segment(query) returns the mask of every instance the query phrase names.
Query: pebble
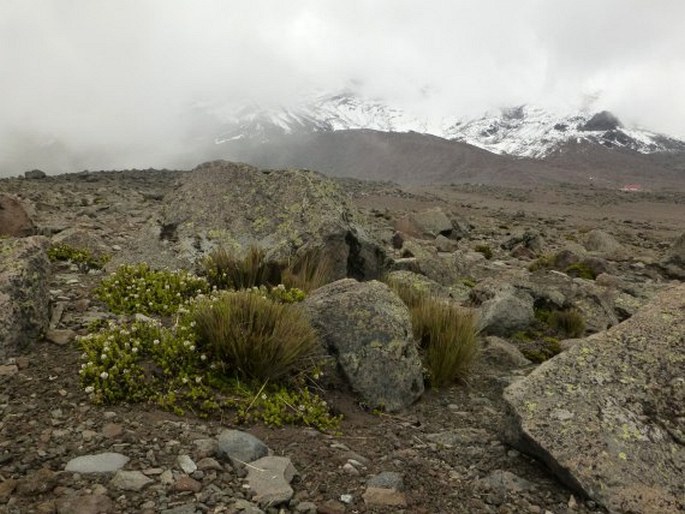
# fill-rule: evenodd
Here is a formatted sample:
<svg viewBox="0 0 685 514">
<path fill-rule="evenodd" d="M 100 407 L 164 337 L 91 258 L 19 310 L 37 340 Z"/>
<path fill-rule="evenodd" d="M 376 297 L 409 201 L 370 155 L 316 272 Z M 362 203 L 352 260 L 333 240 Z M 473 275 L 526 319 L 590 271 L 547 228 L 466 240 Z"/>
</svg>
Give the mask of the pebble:
<svg viewBox="0 0 685 514">
<path fill-rule="evenodd" d="M 250 489 L 255 495 L 253 499 L 260 505 L 276 506 L 289 501 L 293 496 L 294 492 L 290 484 L 297 472 L 288 457 L 271 456 L 269 457 L 264 457 L 253 462 L 247 467 L 248 473 L 246 480 Z"/>
<path fill-rule="evenodd" d="M 109 483 L 112 487 L 126 491 L 139 491 L 154 481 L 139 471 L 129 471 L 119 470 Z"/>
<path fill-rule="evenodd" d="M 179 455 L 176 462 L 182 471 L 187 474 L 191 474 L 196 471 L 198 467 L 194 461 L 187 455 Z"/>
<path fill-rule="evenodd" d="M 218 443 L 217 452 L 217 457 L 228 459 L 239 464 L 243 464 L 252 462 L 261 458 L 268 454 L 268 448 L 262 441 L 248 433 L 237 430 L 225 430 L 221 432 L 217 438 Z"/>
</svg>

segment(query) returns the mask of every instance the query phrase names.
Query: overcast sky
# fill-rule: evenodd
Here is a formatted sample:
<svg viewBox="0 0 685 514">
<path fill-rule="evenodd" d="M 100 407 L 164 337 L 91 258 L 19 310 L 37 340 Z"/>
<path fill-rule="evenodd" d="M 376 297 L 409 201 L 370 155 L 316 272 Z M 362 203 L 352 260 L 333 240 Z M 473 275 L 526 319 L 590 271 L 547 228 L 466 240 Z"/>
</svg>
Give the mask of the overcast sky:
<svg viewBox="0 0 685 514">
<path fill-rule="evenodd" d="M 51 163 L 54 170 L 76 166 L 96 168 L 174 166 L 190 138 L 199 136 L 209 121 L 198 112 L 251 101 L 267 104 L 289 103 L 303 93 L 315 89 L 334 91 L 354 83 L 363 92 L 434 114 L 476 115 L 487 109 L 533 102 L 558 108 L 574 108 L 593 97 L 595 108 L 612 110 L 628 125 L 636 124 L 685 139 L 685 0 L 308 0 L 249 0 L 0 0 L 0 177 L 37 166 L 52 168 L 41 160 L 41 148 L 50 143 L 74 158 Z"/>
</svg>

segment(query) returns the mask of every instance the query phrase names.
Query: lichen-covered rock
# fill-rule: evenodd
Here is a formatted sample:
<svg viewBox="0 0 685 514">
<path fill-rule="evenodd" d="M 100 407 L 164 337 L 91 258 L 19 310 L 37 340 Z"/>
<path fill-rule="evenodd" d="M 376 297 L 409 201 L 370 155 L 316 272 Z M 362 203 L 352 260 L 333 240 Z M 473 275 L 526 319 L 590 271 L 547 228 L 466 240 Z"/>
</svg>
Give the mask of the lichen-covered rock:
<svg viewBox="0 0 685 514">
<path fill-rule="evenodd" d="M 395 229 L 415 237 L 427 237 L 432 239 L 440 235 L 447 237 L 451 237 L 453 230 L 453 226 L 451 221 L 441 208 L 438 207 L 411 214 L 397 221 Z"/>
<path fill-rule="evenodd" d="M 627 251 L 612 235 L 598 229 L 590 231 L 585 237 L 584 242 L 585 249 L 598 254 L 605 258 L 613 260 L 622 260 L 627 258 Z"/>
<path fill-rule="evenodd" d="M 0 193 L 0 236 L 11 237 L 25 237 L 35 234 L 35 227 L 28 213 L 20 201 L 16 197 L 6 194 Z"/>
<path fill-rule="evenodd" d="M 424 389 L 421 364 L 416 344 L 413 339 L 410 317 L 407 307 L 385 284 L 375 281 L 361 283 L 351 279 L 345 279 L 330 284 L 316 290 L 303 304 L 314 326 L 330 354 L 334 356 L 342 374 L 351 387 L 371 408 L 382 407 L 389 411 L 396 411 L 408 406 L 421 396 Z"/>
<path fill-rule="evenodd" d="M 506 281 L 495 279 L 486 279 L 478 284 L 472 289 L 470 294 L 473 305 L 479 308 L 479 322 L 480 328 L 484 333 L 502 336 L 508 336 L 519 330 L 527 328 L 535 319 L 533 298 L 525 292 L 518 290 Z"/>
<path fill-rule="evenodd" d="M 19 351 L 38 339 L 45 331 L 49 324 L 48 274 L 50 266 L 47 254 L 48 241 L 44 237 L 35 236 L 19 239 L 0 239 L 0 360 Z"/>
<path fill-rule="evenodd" d="M 682 373 L 685 368 L 685 283 L 663 292 L 631 318 L 607 331 L 590 336 L 539 367 L 526 378 L 509 386 L 505 392 L 510 422 L 505 434 L 507 440 L 516 447 L 541 459 L 564 483 L 607 507 L 612 512 L 648 512 L 656 514 L 678 512 L 685 508 L 685 484 L 682 479 L 685 468 L 685 392 Z"/>
<path fill-rule="evenodd" d="M 347 200 L 347 196 L 335 182 L 316 172 L 304 170 L 260 170 L 252 166 L 221 161 L 213 161 L 201 165 L 181 178 L 177 188 L 165 197 L 163 209 L 159 218 L 149 223 L 140 236 L 120 258 L 128 260 L 144 260 L 155 266 L 191 266 L 202 256 L 214 248 L 221 247 L 240 254 L 252 246 L 262 247 L 270 260 L 283 260 L 313 248 L 321 249 L 326 257 L 332 261 L 334 275 L 339 278 L 348 276 L 361 279 L 377 278 L 382 273 L 386 257 L 382 246 L 372 237 L 363 217 Z"/>
<path fill-rule="evenodd" d="M 667 277 L 681 280 L 685 280 L 685 233 L 683 233 L 675 242 L 669 252 L 665 259 L 658 265 Z"/>
</svg>

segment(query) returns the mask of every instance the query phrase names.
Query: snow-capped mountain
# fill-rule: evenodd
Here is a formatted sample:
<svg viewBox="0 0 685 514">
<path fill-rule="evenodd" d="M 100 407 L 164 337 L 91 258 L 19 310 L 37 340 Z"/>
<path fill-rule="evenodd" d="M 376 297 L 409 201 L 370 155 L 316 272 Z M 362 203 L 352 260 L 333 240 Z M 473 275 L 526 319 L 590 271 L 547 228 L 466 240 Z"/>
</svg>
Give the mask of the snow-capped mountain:
<svg viewBox="0 0 685 514">
<path fill-rule="evenodd" d="M 434 135 L 451 140 L 467 143 L 494 153 L 522 157 L 543 158 L 571 143 L 589 142 L 611 148 L 624 148 L 645 154 L 658 152 L 685 151 L 685 142 L 642 129 L 624 127 L 614 115 L 606 111 L 596 112 L 580 111 L 573 113 L 559 114 L 534 106 L 522 106 L 491 112 L 477 119 L 463 119 L 456 115 L 435 119 L 412 113 L 379 100 L 367 99 L 350 92 L 340 94 L 319 96 L 290 108 L 263 109 L 256 105 L 245 107 L 225 120 L 224 130 L 216 139 L 217 144 L 242 140 L 264 143 L 281 136 L 355 129 L 369 129 L 386 132 L 415 132 Z"/>
</svg>

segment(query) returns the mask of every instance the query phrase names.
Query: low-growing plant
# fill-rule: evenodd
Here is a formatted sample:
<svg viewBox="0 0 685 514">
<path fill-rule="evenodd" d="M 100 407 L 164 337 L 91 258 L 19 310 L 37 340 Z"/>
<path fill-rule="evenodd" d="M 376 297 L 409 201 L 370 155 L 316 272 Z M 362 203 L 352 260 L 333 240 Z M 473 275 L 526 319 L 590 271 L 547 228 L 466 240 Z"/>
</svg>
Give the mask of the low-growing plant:
<svg viewBox="0 0 685 514">
<path fill-rule="evenodd" d="M 489 245 L 483 244 L 475 246 L 475 251 L 479 253 L 480 253 L 488 260 L 492 259 L 493 255 L 493 253 L 492 249 Z"/>
<path fill-rule="evenodd" d="M 555 254 L 546 254 L 541 256 L 534 261 L 529 265 L 528 269 L 532 272 L 543 269 L 553 269 L 555 262 Z"/>
<path fill-rule="evenodd" d="M 157 314 L 164 316 L 172 315 L 183 305 L 199 294 L 209 292 L 209 287 L 207 281 L 184 270 L 173 271 L 163 270 L 153 270 L 145 263 L 131 265 L 122 265 L 112 274 L 103 280 L 96 290 L 96 294 L 100 300 L 104 302 L 112 312 L 119 314 L 130 314 L 139 313 L 147 315 Z"/>
<path fill-rule="evenodd" d="M 319 368 L 311 368 L 309 374 L 303 373 L 287 384 L 266 382 L 260 387 L 227 374 L 224 366 L 202 351 L 198 345 L 191 305 L 187 312 L 179 314 L 173 327 L 167 328 L 155 321 L 138 321 L 128 324 L 111 323 L 97 332 L 79 338 L 78 342 L 83 351 L 80 375 L 81 383 L 91 400 L 97 404 L 149 402 L 180 415 L 190 411 L 202 417 L 230 410 L 237 413 L 239 421 L 260 420 L 270 425 L 279 426 L 290 423 L 307 425 L 324 431 L 337 430 L 341 417 L 331 414 L 325 401 L 317 393 L 307 389 L 307 382 L 319 377 Z"/>
<path fill-rule="evenodd" d="M 301 311 L 294 306 L 277 303 L 251 291 L 225 292 L 199 300 L 192 310 L 192 315 L 198 336 L 198 344 L 215 361 L 221 365 L 225 373 L 249 380 L 270 381 L 281 379 L 288 375 L 304 371 L 315 365 L 320 348 L 315 332 Z"/>
<path fill-rule="evenodd" d="M 470 277 L 463 277 L 461 280 L 462 284 L 467 287 L 472 289 L 473 288 L 477 285 L 477 281 L 474 278 Z"/>
<path fill-rule="evenodd" d="M 553 357 L 561 352 L 561 347 L 558 339 L 550 336 L 546 336 L 541 339 L 535 341 L 520 350 L 521 352 L 526 358 L 535 363 L 541 363 Z"/>
<path fill-rule="evenodd" d="M 577 262 L 579 263 L 574 263 L 565 268 L 563 272 L 570 276 L 581 278 L 589 280 L 594 280 L 596 276 L 595 272 L 586 264 L 582 262 Z"/>
<path fill-rule="evenodd" d="M 98 270 L 103 268 L 111 258 L 108 254 L 96 255 L 88 249 L 84 249 L 77 248 L 65 243 L 61 243 L 50 246 L 47 253 L 50 261 L 67 261 L 76 264 L 80 271 L 86 272 L 92 269 Z"/>
<path fill-rule="evenodd" d="M 472 364 L 478 352 L 477 333 L 477 325 L 474 311 L 463 309 L 435 298 L 427 297 L 419 303 L 410 309 L 414 336 L 420 343 L 422 349 L 424 364 L 428 372 L 430 386 L 438 388 L 460 380 L 466 380 Z"/>
<path fill-rule="evenodd" d="M 575 309 L 568 309 L 570 310 L 558 311 L 553 311 L 550 315 L 547 322 L 552 329 L 569 337 L 579 337 L 584 334 L 586 326 L 584 318 L 581 312 Z"/>
</svg>

